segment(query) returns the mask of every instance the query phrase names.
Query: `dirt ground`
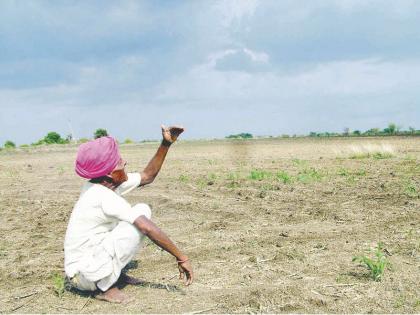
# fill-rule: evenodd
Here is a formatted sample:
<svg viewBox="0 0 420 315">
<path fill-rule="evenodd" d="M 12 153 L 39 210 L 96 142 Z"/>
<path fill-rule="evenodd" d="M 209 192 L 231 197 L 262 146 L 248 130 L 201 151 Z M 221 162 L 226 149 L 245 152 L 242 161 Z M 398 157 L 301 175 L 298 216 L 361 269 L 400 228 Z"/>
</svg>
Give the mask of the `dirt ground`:
<svg viewBox="0 0 420 315">
<path fill-rule="evenodd" d="M 54 274 L 63 275 L 63 241 L 69 217 L 83 182 L 72 170 L 77 146 L 55 146 L 0 151 L 0 312 L 37 313 L 280 313 L 420 313 L 420 307 L 420 138 L 295 139 L 291 138 L 242 141 L 185 141 L 173 145 L 161 172 L 154 183 L 127 196 L 129 203 L 145 202 L 151 205 L 155 222 L 191 257 L 196 274 L 196 282 L 186 289 L 177 278 L 175 259 L 149 242 L 130 265 L 129 274 L 145 280 L 142 286 L 127 286 L 123 290 L 135 299 L 129 305 L 116 305 L 96 300 L 88 296 L 67 291 L 60 297 L 55 294 Z M 375 247 L 379 242 L 383 243 L 390 266 L 385 271 L 382 281 L 372 281 L 366 268 L 352 261 L 353 257 Z M 120 146 L 129 171 L 140 171 L 153 155 L 158 143 L 146 143 Z M 383 148 L 387 153 L 373 154 L 374 149 Z"/>
</svg>

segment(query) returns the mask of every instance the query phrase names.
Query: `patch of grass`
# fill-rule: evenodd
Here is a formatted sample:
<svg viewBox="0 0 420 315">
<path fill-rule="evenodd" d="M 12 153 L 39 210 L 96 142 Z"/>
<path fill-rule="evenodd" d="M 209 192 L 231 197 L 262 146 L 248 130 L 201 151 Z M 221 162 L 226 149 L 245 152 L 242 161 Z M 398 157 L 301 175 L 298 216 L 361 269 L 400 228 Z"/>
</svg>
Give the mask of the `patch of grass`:
<svg viewBox="0 0 420 315">
<path fill-rule="evenodd" d="M 207 175 L 207 179 L 210 180 L 212 180 L 213 181 L 217 179 L 217 175 L 214 173 L 210 173 Z"/>
<path fill-rule="evenodd" d="M 341 168 L 337 171 L 337 175 L 344 177 L 351 183 L 353 184 L 360 179 L 358 177 L 364 176 L 366 175 L 366 171 L 363 169 L 361 169 L 354 171 L 349 170 L 345 168 Z"/>
<path fill-rule="evenodd" d="M 227 184 L 228 189 L 229 188 L 232 189 L 240 187 L 240 185 L 238 181 L 234 180 L 233 180 L 231 181 Z"/>
<path fill-rule="evenodd" d="M 189 181 L 189 177 L 187 175 L 181 174 L 178 179 L 179 181 L 185 183 Z"/>
<path fill-rule="evenodd" d="M 322 177 L 321 173 L 314 168 L 305 168 L 298 173 L 297 178 L 298 181 L 305 183 L 316 181 L 320 181 L 322 178 Z"/>
<path fill-rule="evenodd" d="M 394 308 L 399 308 L 403 307 L 406 303 L 406 300 L 404 296 L 402 295 L 400 295 L 394 302 Z"/>
<path fill-rule="evenodd" d="M 390 264 L 383 251 L 383 247 L 382 243 L 378 243 L 376 248 L 373 252 L 373 258 L 363 255 L 353 257 L 352 261 L 357 262 L 361 264 L 369 270 L 371 278 L 376 281 L 380 281 L 384 273 L 386 267 Z"/>
<path fill-rule="evenodd" d="M 206 179 L 201 178 L 197 180 L 197 184 L 200 189 L 204 189 L 207 186 L 208 182 Z"/>
<path fill-rule="evenodd" d="M 52 274 L 53 289 L 55 294 L 60 298 L 64 295 L 66 287 L 66 283 L 65 278 L 61 273 L 56 272 Z"/>
<path fill-rule="evenodd" d="M 269 171 L 259 170 L 252 170 L 248 178 L 254 180 L 262 180 L 267 179 L 272 177 L 272 173 L 268 172 Z"/>
<path fill-rule="evenodd" d="M 387 152 L 374 152 L 372 156 L 373 158 L 378 160 L 379 159 L 387 159 L 392 158 L 395 156 L 391 153 Z"/>
<path fill-rule="evenodd" d="M 211 159 L 207 160 L 208 164 L 212 166 L 216 164 L 216 161 L 214 160 L 209 160 Z"/>
<path fill-rule="evenodd" d="M 354 174 L 354 175 L 361 176 L 366 176 L 366 174 L 367 174 L 365 169 L 361 169 L 357 170 Z"/>
<path fill-rule="evenodd" d="M 416 198 L 419 197 L 419 190 L 416 185 L 413 181 L 407 181 L 404 188 L 404 192 L 408 197 L 412 198 Z"/>
<path fill-rule="evenodd" d="M 337 173 L 340 176 L 345 176 L 345 177 L 350 175 L 350 171 L 344 168 L 340 168 Z"/>
<path fill-rule="evenodd" d="M 239 180 L 240 176 L 239 173 L 233 172 L 229 172 L 231 173 L 228 173 L 226 178 L 229 180 L 234 181 L 235 181 Z"/>
<path fill-rule="evenodd" d="M 395 157 L 394 156 L 394 154 L 387 152 L 371 152 L 373 153 L 367 152 L 363 152 L 365 153 L 357 153 L 350 156 L 350 159 L 364 159 L 373 158 L 377 160 L 383 159 L 387 159 Z"/>
<path fill-rule="evenodd" d="M 307 163 L 307 161 L 298 159 L 292 159 L 293 164 L 297 166 L 305 166 Z"/>
<path fill-rule="evenodd" d="M 6 251 L 4 250 L 6 249 L 0 248 L 0 259 L 2 257 L 6 257 L 7 255 Z"/>
<path fill-rule="evenodd" d="M 285 184 L 290 183 L 292 181 L 292 177 L 286 172 L 284 171 L 280 171 L 276 173 L 275 176 L 277 180 Z"/>
</svg>

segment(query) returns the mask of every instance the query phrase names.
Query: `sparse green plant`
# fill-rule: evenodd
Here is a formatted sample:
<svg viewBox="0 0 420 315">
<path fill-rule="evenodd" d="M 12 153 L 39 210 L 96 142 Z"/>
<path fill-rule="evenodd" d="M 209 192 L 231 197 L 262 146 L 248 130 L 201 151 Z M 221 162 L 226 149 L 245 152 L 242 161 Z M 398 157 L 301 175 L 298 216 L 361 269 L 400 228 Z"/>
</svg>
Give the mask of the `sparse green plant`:
<svg viewBox="0 0 420 315">
<path fill-rule="evenodd" d="M 65 277 L 60 273 L 56 272 L 52 274 L 53 288 L 55 294 L 60 298 L 64 295 L 66 287 L 65 282 Z"/>
<path fill-rule="evenodd" d="M 216 164 L 216 161 L 214 160 L 209 160 L 211 159 L 207 160 L 209 165 L 213 165 L 212 166 Z"/>
<path fill-rule="evenodd" d="M 284 171 L 280 171 L 275 174 L 277 180 L 285 184 L 290 183 L 292 181 L 292 177 L 286 172 Z"/>
<path fill-rule="evenodd" d="M 381 159 L 388 159 L 393 157 L 395 156 L 391 153 L 387 152 L 376 152 L 372 154 L 372 156 L 373 158 L 378 160 Z"/>
<path fill-rule="evenodd" d="M 210 173 L 207 175 L 207 179 L 210 180 L 212 180 L 213 181 L 217 179 L 217 175 L 214 173 Z"/>
<path fill-rule="evenodd" d="M 403 307 L 406 303 L 406 300 L 404 296 L 402 295 L 401 295 L 395 300 L 394 304 L 394 308 L 399 308 Z"/>
<path fill-rule="evenodd" d="M 270 178 L 272 175 L 273 174 L 267 171 L 261 170 L 251 170 L 251 172 L 248 178 L 254 180 L 258 180 L 260 181 L 264 179 Z"/>
<path fill-rule="evenodd" d="M 292 160 L 293 164 L 295 164 L 297 166 L 305 166 L 307 163 L 307 161 L 298 159 L 294 159 Z"/>
<path fill-rule="evenodd" d="M 65 171 L 64 166 L 60 166 L 58 167 L 59 175 L 63 175 Z"/>
<path fill-rule="evenodd" d="M 354 174 L 358 176 L 366 176 L 366 170 L 364 169 L 360 169 L 358 170 L 354 173 Z"/>
<path fill-rule="evenodd" d="M 363 255 L 353 257 L 352 261 L 360 263 L 368 269 L 370 273 L 371 278 L 376 281 L 380 281 L 384 273 L 386 267 L 390 265 L 390 264 L 384 253 L 383 248 L 383 244 L 378 242 L 377 246 L 373 252 L 373 258 Z"/>
<path fill-rule="evenodd" d="M 349 176 L 350 172 L 346 169 L 345 168 L 341 168 L 339 169 L 337 174 L 340 176 Z"/>
<path fill-rule="evenodd" d="M 314 181 L 318 181 L 322 179 L 322 177 L 321 173 L 314 168 L 305 168 L 299 172 L 297 176 L 297 180 L 301 182 L 306 183 Z"/>
<path fill-rule="evenodd" d="M 180 180 L 178 181 L 184 182 L 184 183 L 189 181 L 189 177 L 187 175 L 183 174 L 181 174 L 178 179 Z"/>
<path fill-rule="evenodd" d="M 416 185 L 413 181 L 407 181 L 405 185 L 404 192 L 407 196 L 411 198 L 415 198 L 419 196 L 419 191 Z"/>
<path fill-rule="evenodd" d="M 124 144 L 132 144 L 133 142 L 134 141 L 128 138 L 127 138 L 124 140 Z"/>
<path fill-rule="evenodd" d="M 230 180 L 234 181 L 239 180 L 240 176 L 237 172 L 231 172 L 227 174 L 227 179 Z"/>
<path fill-rule="evenodd" d="M 200 189 L 204 189 L 207 185 L 208 181 L 206 179 L 202 178 L 201 178 L 197 180 L 197 184 Z"/>
<path fill-rule="evenodd" d="M 18 147 L 22 148 L 26 148 L 31 147 L 27 144 L 23 144 Z"/>
</svg>

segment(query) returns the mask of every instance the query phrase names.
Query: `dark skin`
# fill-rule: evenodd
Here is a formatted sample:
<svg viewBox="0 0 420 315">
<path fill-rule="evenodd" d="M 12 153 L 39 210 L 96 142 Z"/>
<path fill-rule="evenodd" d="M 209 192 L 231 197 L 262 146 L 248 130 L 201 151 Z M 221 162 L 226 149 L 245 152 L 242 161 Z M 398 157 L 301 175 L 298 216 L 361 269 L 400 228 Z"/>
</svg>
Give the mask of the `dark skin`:
<svg viewBox="0 0 420 315">
<path fill-rule="evenodd" d="M 189 259 L 169 238 L 165 233 L 150 220 L 144 216 L 139 216 L 133 223 L 143 235 L 147 236 L 151 240 L 157 245 L 172 255 L 176 258 L 181 280 L 184 280 L 185 284 L 189 285 L 193 282 L 194 276 L 193 270 Z M 180 134 L 184 131 L 184 127 L 176 126 L 166 127 L 161 125 L 163 140 L 156 153 L 141 173 L 141 181 L 140 186 L 144 186 L 152 183 L 158 174 L 161 168 L 171 144 L 175 142 Z M 107 176 L 98 179 L 90 180 L 93 182 L 98 183 L 110 189 L 114 190 L 120 185 L 128 179 L 125 169 L 126 162 L 122 158 L 115 169 Z M 96 298 L 116 303 L 125 303 L 131 300 L 115 286 L 104 292 L 96 296 Z M 130 284 L 138 284 L 142 282 L 126 275 L 122 275 L 120 280 Z"/>
</svg>

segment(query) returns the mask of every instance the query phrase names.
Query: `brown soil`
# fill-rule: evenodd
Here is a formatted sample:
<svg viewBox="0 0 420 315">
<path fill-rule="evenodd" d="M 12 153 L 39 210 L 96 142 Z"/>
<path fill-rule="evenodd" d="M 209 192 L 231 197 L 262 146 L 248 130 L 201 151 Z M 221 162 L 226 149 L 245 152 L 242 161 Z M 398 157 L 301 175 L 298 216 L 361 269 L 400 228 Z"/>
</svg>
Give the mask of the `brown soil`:
<svg viewBox="0 0 420 315">
<path fill-rule="evenodd" d="M 53 273 L 63 273 L 63 239 L 71 210 L 78 197 L 83 180 L 76 176 L 73 170 L 76 146 L 52 146 L 0 152 L 0 312 L 73 313 L 243 313 L 247 312 L 282 313 L 308 312 L 313 313 L 420 313 L 420 198 L 420 138 L 347 139 L 283 139 L 240 141 L 182 142 L 173 147 L 158 178 L 151 186 L 132 192 L 127 198 L 130 203 L 146 202 L 152 206 L 154 220 L 191 257 L 196 274 L 196 282 L 186 289 L 175 276 L 178 272 L 174 259 L 149 242 L 132 264 L 129 274 L 146 280 L 142 286 L 127 286 L 123 290 L 135 299 L 129 305 L 114 305 L 66 290 L 60 298 L 54 293 Z M 352 262 L 353 256 L 375 247 L 378 242 L 383 242 L 391 267 L 385 270 L 382 281 L 372 281 L 366 268 Z M 120 146 L 130 171 L 140 171 L 156 151 L 157 143 Z M 384 144 L 394 149 L 394 156 L 351 158 L 350 145 L 360 146 L 367 143 Z M 261 180 L 249 178 L 252 170 L 260 170 Z M 283 174 L 279 179 L 273 174 L 285 171 L 291 181 Z"/>
</svg>

